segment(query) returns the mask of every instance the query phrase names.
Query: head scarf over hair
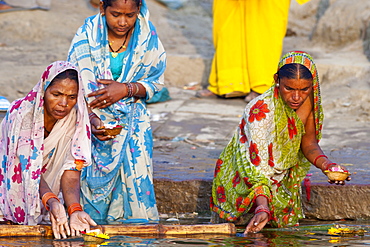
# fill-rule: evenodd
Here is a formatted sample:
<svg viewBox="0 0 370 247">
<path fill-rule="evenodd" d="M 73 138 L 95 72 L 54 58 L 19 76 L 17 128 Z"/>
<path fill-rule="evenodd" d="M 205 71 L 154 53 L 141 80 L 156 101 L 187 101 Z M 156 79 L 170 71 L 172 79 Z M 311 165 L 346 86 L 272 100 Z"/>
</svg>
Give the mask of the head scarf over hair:
<svg viewBox="0 0 370 247">
<path fill-rule="evenodd" d="M 12 103 L 1 125 L 0 140 L 0 209 L 5 219 L 21 224 L 36 224 L 35 219 L 40 213 L 40 207 L 39 184 L 41 175 L 47 167 L 48 163 L 43 168 L 43 153 L 47 150 L 53 150 L 54 147 L 44 147 L 44 97 L 45 91 L 55 76 L 66 70 L 71 69 L 78 71 L 71 63 L 63 61 L 58 61 L 49 65 L 43 73 L 39 81 L 31 91 L 23 98 L 17 100 Z M 57 121 L 51 133 L 58 133 L 57 126 L 61 126 L 63 131 L 64 128 L 75 129 L 70 147 L 66 147 L 68 155 L 73 157 L 77 160 L 82 160 L 85 166 L 91 163 L 90 130 L 89 121 L 83 93 L 83 89 L 79 75 L 78 77 L 79 91 L 76 105 L 67 116 L 62 119 Z M 71 115 L 77 115 L 77 121 L 73 122 L 67 122 Z M 51 142 L 58 146 L 58 140 L 53 139 Z M 62 134 L 53 136 L 65 137 Z"/>
<path fill-rule="evenodd" d="M 296 63 L 304 65 L 311 73 L 313 78 L 313 83 L 314 105 L 314 111 L 315 121 L 316 137 L 318 141 L 322 138 L 321 133 L 323 121 L 322 112 L 323 112 L 321 102 L 320 88 L 318 74 L 316 66 L 311 56 L 307 53 L 303 51 L 290 51 L 283 56 L 280 61 L 278 65 L 278 70 L 286 64 Z"/>
<path fill-rule="evenodd" d="M 277 86 L 273 85 L 269 90 L 249 103 L 245 109 L 244 114 L 232 139 L 222 153 L 216 164 L 215 175 L 212 191 L 211 209 L 221 217 L 230 221 L 236 221 L 241 215 L 249 213 L 258 196 L 265 196 L 269 201 L 269 205 L 272 215 L 271 225 L 280 227 L 285 226 L 294 226 L 303 215 L 300 196 L 301 190 L 301 183 L 309 170 L 311 165 L 301 151 L 302 138 L 306 131 L 302 121 L 294 110 L 288 106 L 281 96 Z M 323 119 L 319 88 L 319 82 L 316 67 L 312 60 L 311 56 L 304 52 L 295 51 L 287 53 L 283 56 L 278 66 L 278 70 L 286 64 L 297 63 L 301 64 L 310 70 L 313 78 L 313 90 L 314 102 L 313 111 L 315 118 L 315 124 L 317 141 L 321 138 L 321 130 Z"/>
</svg>

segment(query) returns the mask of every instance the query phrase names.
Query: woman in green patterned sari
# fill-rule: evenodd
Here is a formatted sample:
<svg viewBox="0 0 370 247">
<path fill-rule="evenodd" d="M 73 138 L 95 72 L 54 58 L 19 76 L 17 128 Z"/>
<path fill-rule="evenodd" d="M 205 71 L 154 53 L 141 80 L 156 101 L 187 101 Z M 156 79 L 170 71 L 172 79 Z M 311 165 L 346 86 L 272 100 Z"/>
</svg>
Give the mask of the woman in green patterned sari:
<svg viewBox="0 0 370 247">
<path fill-rule="evenodd" d="M 231 140 L 221 154 L 216 164 L 211 201 L 211 210 L 227 221 L 236 221 L 243 215 L 251 213 L 252 217 L 246 228 L 245 233 L 261 231 L 268 222 L 274 227 L 294 226 L 298 224 L 298 220 L 304 217 L 301 206 L 300 192 L 302 182 L 310 168 L 311 163 L 323 171 L 328 170 L 340 170 L 347 171 L 345 167 L 335 164 L 326 157 L 318 144 L 320 139 L 323 120 L 319 83 L 316 67 L 310 55 L 304 52 L 294 51 L 284 55 L 279 63 L 277 72 L 274 76 L 274 85 L 266 92 L 252 101 L 247 105 L 238 127 Z M 344 181 L 329 181 L 330 183 L 344 184 Z"/>
</svg>

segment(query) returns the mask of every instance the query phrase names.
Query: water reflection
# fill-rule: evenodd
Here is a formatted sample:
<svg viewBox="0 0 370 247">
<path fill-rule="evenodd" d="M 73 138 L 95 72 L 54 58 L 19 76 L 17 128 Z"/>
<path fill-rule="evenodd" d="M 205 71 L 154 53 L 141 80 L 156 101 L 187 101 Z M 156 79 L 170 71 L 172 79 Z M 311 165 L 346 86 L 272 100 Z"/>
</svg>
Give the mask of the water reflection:
<svg viewBox="0 0 370 247">
<path fill-rule="evenodd" d="M 249 246 L 253 247 L 272 246 L 272 247 L 299 246 L 370 246 L 370 224 L 365 224 L 365 222 L 360 222 L 363 224 L 355 224 L 355 222 L 343 222 L 347 226 L 361 228 L 366 230 L 363 236 L 346 236 L 342 237 L 329 235 L 328 230 L 333 224 L 315 225 L 308 225 L 289 229 L 266 229 L 260 233 L 244 236 L 242 233 L 244 229 L 239 227 L 237 236 L 201 235 L 185 237 L 168 237 L 166 238 L 138 236 L 113 236 L 108 240 L 100 245 L 93 243 L 88 243 L 83 241 L 82 237 L 71 238 L 64 240 L 54 240 L 50 238 L 0 238 L 0 246 L 28 246 L 37 247 L 42 246 L 65 247 L 90 246 L 182 246 Z"/>
</svg>

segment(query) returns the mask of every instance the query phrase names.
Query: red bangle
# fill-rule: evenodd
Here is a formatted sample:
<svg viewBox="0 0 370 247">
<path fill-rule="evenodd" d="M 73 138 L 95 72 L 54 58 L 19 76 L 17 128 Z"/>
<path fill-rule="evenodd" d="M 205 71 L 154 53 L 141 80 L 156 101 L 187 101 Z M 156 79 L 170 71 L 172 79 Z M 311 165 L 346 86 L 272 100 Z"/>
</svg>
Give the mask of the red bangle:
<svg viewBox="0 0 370 247">
<path fill-rule="evenodd" d="M 316 163 L 319 158 L 323 157 L 328 158 L 326 155 L 318 155 L 314 160 L 313 164 L 314 164 L 315 167 L 316 165 Z"/>
<path fill-rule="evenodd" d="M 329 169 L 329 167 L 333 165 L 338 165 L 335 163 L 328 163 L 330 164 L 326 164 L 325 167 L 324 171 Z"/>
<path fill-rule="evenodd" d="M 53 193 L 51 192 L 46 192 L 42 197 L 42 202 L 46 210 L 49 211 L 50 209 L 50 208 L 47 204 L 48 200 L 52 198 L 54 198 L 60 202 L 59 198 Z"/>
<path fill-rule="evenodd" d="M 271 217 L 271 212 L 268 210 L 264 209 L 260 209 L 255 211 L 255 215 L 261 212 L 264 212 L 268 214 L 268 218 L 270 221 Z"/>
<path fill-rule="evenodd" d="M 72 203 L 68 208 L 68 214 L 69 216 L 76 211 L 83 211 L 83 210 L 80 204 L 78 203 Z"/>
<path fill-rule="evenodd" d="M 271 212 L 268 207 L 263 206 L 265 205 L 260 205 L 258 206 L 257 206 L 254 213 L 255 213 L 255 215 L 261 212 L 266 212 L 268 214 L 269 218 L 270 221 L 271 217 Z"/>
</svg>

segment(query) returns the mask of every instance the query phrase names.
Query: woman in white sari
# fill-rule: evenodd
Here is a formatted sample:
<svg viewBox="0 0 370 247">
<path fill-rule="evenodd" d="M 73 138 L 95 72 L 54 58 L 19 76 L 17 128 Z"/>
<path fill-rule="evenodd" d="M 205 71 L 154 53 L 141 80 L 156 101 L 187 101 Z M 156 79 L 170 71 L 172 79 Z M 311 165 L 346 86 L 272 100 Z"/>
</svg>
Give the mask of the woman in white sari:
<svg viewBox="0 0 370 247">
<path fill-rule="evenodd" d="M 0 220 L 27 225 L 32 225 L 51 221 L 55 238 L 78 235 L 81 231 L 89 229 L 90 225 L 97 225 L 82 209 L 79 203 L 80 197 L 80 170 L 91 163 L 90 130 L 87 111 L 77 69 L 68 62 L 60 61 L 53 63 L 47 67 L 38 83 L 27 96 L 12 103 L 1 125 L 0 140 L 0 188 L 1 201 L 0 206 Z M 65 207 L 67 207 L 70 220 L 68 225 Z"/>
</svg>

